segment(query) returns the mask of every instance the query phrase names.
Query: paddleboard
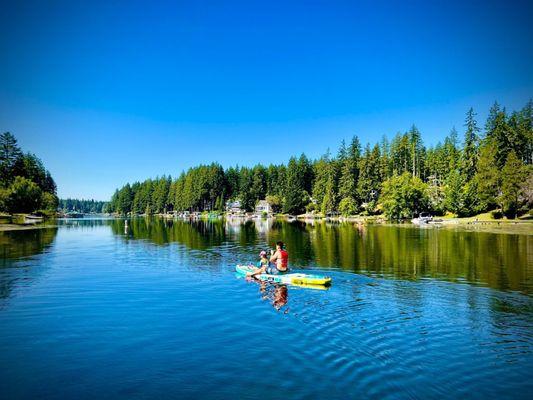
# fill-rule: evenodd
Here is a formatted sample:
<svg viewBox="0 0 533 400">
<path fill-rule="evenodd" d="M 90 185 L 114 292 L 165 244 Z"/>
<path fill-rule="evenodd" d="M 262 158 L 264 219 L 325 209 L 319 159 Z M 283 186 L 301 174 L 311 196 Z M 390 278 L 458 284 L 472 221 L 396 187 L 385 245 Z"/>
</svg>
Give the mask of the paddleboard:
<svg viewBox="0 0 533 400">
<path fill-rule="evenodd" d="M 314 285 L 327 286 L 331 284 L 331 278 L 327 276 L 311 274 L 297 273 L 288 273 L 284 274 L 279 274 L 275 275 L 269 274 L 261 274 L 254 276 L 259 280 L 283 284 L 304 285 Z M 252 272 L 254 270 L 254 266 L 244 265 L 236 265 L 236 271 L 239 275 L 246 276 L 248 272 Z"/>
</svg>

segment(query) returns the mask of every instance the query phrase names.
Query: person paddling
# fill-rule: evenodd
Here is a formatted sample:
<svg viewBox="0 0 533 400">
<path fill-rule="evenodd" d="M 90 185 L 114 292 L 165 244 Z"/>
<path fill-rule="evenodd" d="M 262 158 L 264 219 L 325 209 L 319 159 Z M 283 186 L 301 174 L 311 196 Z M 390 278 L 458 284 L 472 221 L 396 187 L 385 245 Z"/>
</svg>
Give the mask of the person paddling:
<svg viewBox="0 0 533 400">
<path fill-rule="evenodd" d="M 284 243 L 281 241 L 276 242 L 276 252 L 271 254 L 270 263 L 274 263 L 274 265 L 269 267 L 273 270 L 277 270 L 272 272 L 266 272 L 268 273 L 275 274 L 280 273 L 284 273 L 288 271 L 288 253 L 285 249 Z"/>
<path fill-rule="evenodd" d="M 246 274 L 249 276 L 253 276 L 264 273 L 274 275 L 288 272 L 288 252 L 284 248 L 284 243 L 279 240 L 276 244 L 276 252 L 271 251 L 270 263 L 254 269 L 255 270 Z"/>
</svg>

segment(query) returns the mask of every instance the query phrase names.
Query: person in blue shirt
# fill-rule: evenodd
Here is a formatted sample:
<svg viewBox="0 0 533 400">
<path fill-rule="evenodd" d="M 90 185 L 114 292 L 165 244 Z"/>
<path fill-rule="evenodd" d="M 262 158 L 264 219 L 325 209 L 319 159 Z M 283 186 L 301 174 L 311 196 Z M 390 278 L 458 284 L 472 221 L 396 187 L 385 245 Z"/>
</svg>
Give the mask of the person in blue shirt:
<svg viewBox="0 0 533 400">
<path fill-rule="evenodd" d="M 267 257 L 267 252 L 263 250 L 264 251 L 261 251 L 259 255 L 260 259 L 256 266 L 259 268 L 268 267 L 269 265 L 269 260 Z"/>
</svg>

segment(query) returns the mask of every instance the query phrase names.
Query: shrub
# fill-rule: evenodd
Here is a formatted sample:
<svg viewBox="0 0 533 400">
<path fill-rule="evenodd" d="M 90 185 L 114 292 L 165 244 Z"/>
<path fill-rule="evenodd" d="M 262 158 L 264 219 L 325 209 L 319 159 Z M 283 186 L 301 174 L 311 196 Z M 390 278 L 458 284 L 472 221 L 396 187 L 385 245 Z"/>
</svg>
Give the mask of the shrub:
<svg viewBox="0 0 533 400">
<path fill-rule="evenodd" d="M 37 184 L 23 177 L 17 176 L 8 189 L 8 196 L 6 200 L 6 209 L 11 213 L 29 213 L 38 209 L 41 205 L 42 193 L 41 189 L 39 188 Z"/>
<path fill-rule="evenodd" d="M 490 212 L 492 213 L 491 214 L 492 218 L 496 219 L 500 219 L 503 218 L 503 212 L 500 210 L 494 210 Z"/>
<path fill-rule="evenodd" d="M 421 181 L 418 177 L 414 177 L 410 174 L 406 172 L 401 175 L 395 175 L 384 182 L 383 187 L 381 200 L 385 216 L 389 219 L 403 219 L 411 217 L 414 214 L 428 209 L 429 204 L 429 200 L 427 192 L 427 185 Z"/>
<path fill-rule="evenodd" d="M 343 216 L 347 216 L 354 215 L 357 213 L 357 205 L 354 199 L 350 197 L 348 197 L 342 199 L 339 204 L 339 211 Z"/>
</svg>

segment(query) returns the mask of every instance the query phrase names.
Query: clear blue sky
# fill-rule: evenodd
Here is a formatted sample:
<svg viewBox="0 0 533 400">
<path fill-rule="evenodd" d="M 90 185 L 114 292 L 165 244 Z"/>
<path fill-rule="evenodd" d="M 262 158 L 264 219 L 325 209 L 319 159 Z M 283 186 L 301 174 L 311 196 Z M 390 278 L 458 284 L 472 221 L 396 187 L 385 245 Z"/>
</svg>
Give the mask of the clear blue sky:
<svg viewBox="0 0 533 400">
<path fill-rule="evenodd" d="M 375 142 L 385 134 L 390 137 L 416 123 L 427 145 L 437 143 L 455 125 L 461 134 L 464 114 L 471 105 L 477 110 L 482 125 L 490 104 L 496 100 L 513 110 L 524 105 L 533 95 L 533 7 L 531 1 L 428 2 L 286 1 L 208 1 L 144 2 L 128 1 L 80 2 L 72 1 L 13 1 L 3 4 L 0 19 L 0 130 L 14 133 L 25 150 L 38 154 L 57 181 L 60 197 L 108 199 L 118 185 L 163 174 L 178 175 L 180 171 L 196 164 L 217 161 L 224 165 L 282 162 L 303 151 L 314 159 L 356 133 L 364 141 Z"/>
</svg>

